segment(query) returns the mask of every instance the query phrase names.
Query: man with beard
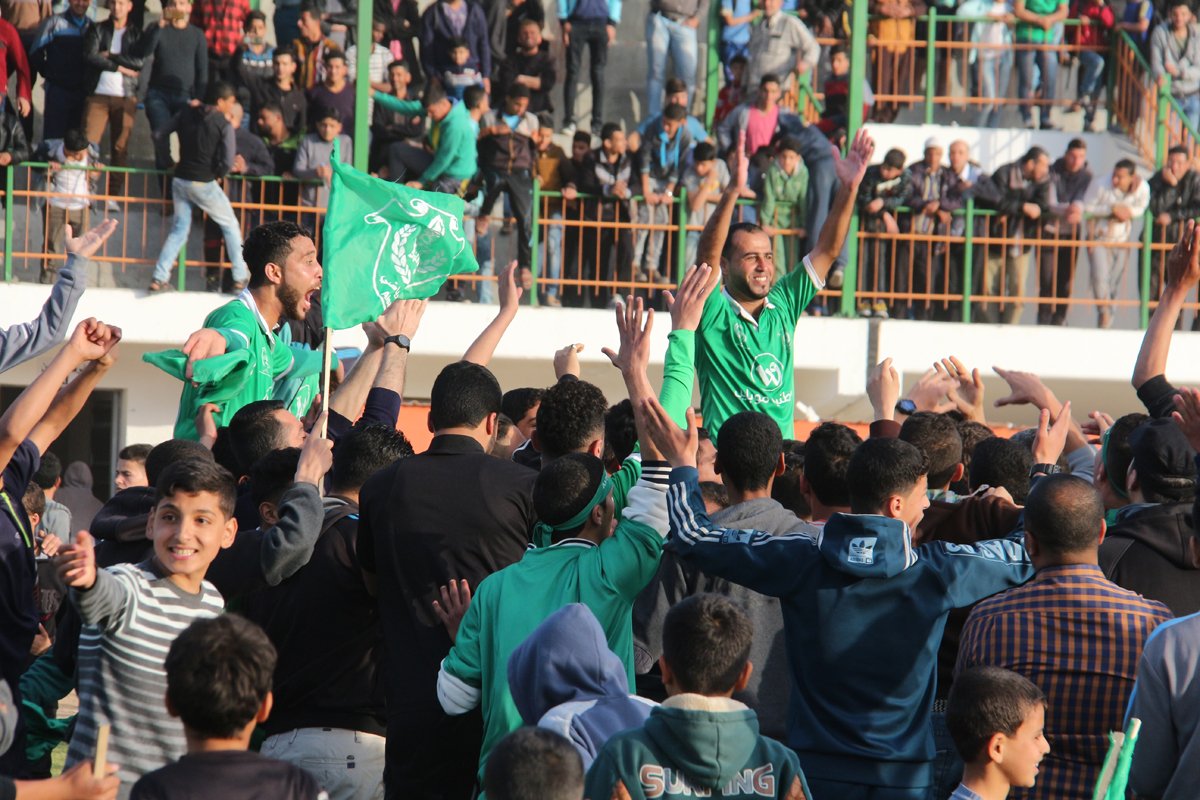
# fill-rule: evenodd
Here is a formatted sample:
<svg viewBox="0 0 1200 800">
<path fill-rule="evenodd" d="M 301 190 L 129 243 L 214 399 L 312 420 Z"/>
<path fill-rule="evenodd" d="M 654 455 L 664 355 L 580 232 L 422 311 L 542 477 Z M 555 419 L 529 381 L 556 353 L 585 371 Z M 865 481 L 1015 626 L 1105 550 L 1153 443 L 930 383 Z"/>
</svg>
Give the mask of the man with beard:
<svg viewBox="0 0 1200 800">
<path fill-rule="evenodd" d="M 748 168 L 743 135 L 739 144 L 737 178 L 730 182 L 701 236 L 696 262 L 721 265 L 720 273 L 713 269 L 711 280 L 715 284 L 724 275 L 723 291 L 709 294 L 695 338 L 695 362 L 705 426 L 717 441 L 722 422 L 741 411 L 761 411 L 777 422 L 785 438 L 793 437 L 794 395 L 793 339 L 796 321 L 821 288 L 844 243 L 855 204 L 855 197 L 874 150 L 874 141 L 861 128 L 843 159 L 834 149 L 834 170 L 840 184 L 812 250 L 777 282 L 772 239 L 760 226 L 750 223 L 730 224 L 740 191 L 746 185 Z"/>
<path fill-rule="evenodd" d="M 287 320 L 303 320 L 312 306 L 312 295 L 320 289 L 323 274 L 311 233 L 292 222 L 282 220 L 261 224 L 247 236 L 242 252 L 249 271 L 249 285 L 236 298 L 208 314 L 201 329 L 190 335 L 180 355 L 177 351 L 151 355 L 151 362 L 185 379 L 175 431 L 175 438 L 198 439 L 194 421 L 200 408 L 216 390 L 224 397 L 213 417 L 217 426 L 227 426 L 237 411 L 251 402 L 271 399 L 283 378 L 301 378 L 320 370 L 322 353 L 293 346 Z M 202 374 L 206 369 L 196 363 L 219 356 L 227 357 L 230 370 L 213 370 L 222 377 Z M 238 350 L 252 354 L 248 364 L 238 367 Z"/>
</svg>

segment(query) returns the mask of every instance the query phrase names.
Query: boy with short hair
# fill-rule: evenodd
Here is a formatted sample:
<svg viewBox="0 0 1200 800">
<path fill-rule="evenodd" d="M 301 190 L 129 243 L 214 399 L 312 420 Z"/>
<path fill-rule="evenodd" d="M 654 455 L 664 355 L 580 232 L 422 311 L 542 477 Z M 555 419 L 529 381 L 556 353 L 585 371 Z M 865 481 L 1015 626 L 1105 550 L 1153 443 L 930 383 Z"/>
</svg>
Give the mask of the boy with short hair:
<svg viewBox="0 0 1200 800">
<path fill-rule="evenodd" d="M 309 122 L 312 132 L 316 131 L 321 121 L 322 109 L 335 109 L 345 129 L 353 130 L 354 118 L 355 93 L 354 84 L 348 77 L 349 72 L 346 55 L 342 51 L 334 49 L 325 51 L 322 60 L 325 68 L 323 81 L 307 91 L 307 107 L 316 114 L 309 114 Z"/>
<path fill-rule="evenodd" d="M 333 142 L 338 141 L 340 162 L 348 164 L 353 161 L 353 145 L 349 136 L 343 133 L 342 116 L 336 108 L 326 107 L 317 110 L 314 119 L 314 132 L 305 136 L 297 150 L 293 173 L 296 178 L 322 181 L 321 185 L 304 185 L 301 194 L 301 204 L 310 207 L 326 207 L 328 200 L 332 169 Z"/>
<path fill-rule="evenodd" d="M 686 200 L 688 210 L 685 264 L 694 264 L 701 230 L 714 210 L 715 205 L 731 179 L 726 163 L 718 159 L 715 145 L 709 142 L 701 142 L 694 148 L 692 162 L 683 173 L 682 182 L 687 192 Z"/>
<path fill-rule="evenodd" d="M 258 10 L 252 10 L 247 15 L 243 24 L 244 35 L 233 56 L 233 61 L 240 86 L 247 87 L 254 83 L 271 81 L 273 75 L 274 47 L 267 38 L 266 15 Z"/>
<path fill-rule="evenodd" d="M 114 485 L 118 491 L 137 486 L 148 486 L 148 481 L 145 465 L 146 460 L 153 447 L 148 444 L 131 444 L 121 449 L 118 454 Z"/>
<path fill-rule="evenodd" d="M 91 192 L 89 178 L 104 166 L 92 155 L 86 134 L 80 129 L 70 129 L 60 142 L 48 143 L 49 175 L 47 188 L 51 195 L 48 200 L 46 222 L 47 251 L 57 254 L 64 252 L 65 227 L 69 224 L 76 230 L 82 230 Z M 60 264 L 58 260 L 47 260 L 41 269 L 40 282 L 47 285 L 55 282 Z"/>
<path fill-rule="evenodd" d="M 1044 736 L 1046 696 L 1037 686 L 1018 673 L 995 667 L 978 667 L 962 672 L 955 680 L 947 701 L 946 724 L 955 746 L 964 763 L 964 778 L 949 800 L 1005 800 L 1011 787 L 1028 788 L 1034 786 L 1040 762 L 1051 749 Z"/>
<path fill-rule="evenodd" d="M 586 795 L 591 798 L 626 797 L 630 798 L 693 796 L 805 798 L 812 797 L 796 753 L 779 743 L 760 734 L 756 714 L 731 696 L 746 687 L 753 667 L 749 659 L 754 625 L 732 600 L 716 594 L 697 594 L 678 602 L 666 615 L 663 630 L 663 654 L 659 662 L 668 697 L 663 705 L 652 710 L 644 726 L 614 736 L 602 749 L 588 774 Z"/>
<path fill-rule="evenodd" d="M 565 738 L 549 731 L 533 727 L 524 727 L 506 736 L 496 747 L 484 778 L 483 789 L 490 800 L 579 800 L 583 797 L 584 771 L 578 756 Z"/>
<path fill-rule="evenodd" d="M 457 38 L 450 43 L 450 57 L 453 66 L 442 73 L 441 82 L 445 89 L 447 95 L 461 101 L 467 88 L 473 86 L 484 86 L 484 77 L 471 63 L 471 53 L 469 45 L 465 39 Z"/>
<path fill-rule="evenodd" d="M 310 773 L 283 761 L 266 758 L 248 749 L 256 725 L 268 719 L 273 701 L 271 689 L 277 651 L 260 627 L 234 613 L 192 622 L 172 643 L 165 659 L 166 684 L 166 708 L 170 716 L 180 718 L 187 738 L 187 755 L 143 777 L 133 786 L 132 797 L 141 800 L 204 798 L 219 797 L 229 800 L 271 797 L 281 800 L 329 800 Z"/>
<path fill-rule="evenodd" d="M 800 258 L 800 243 L 806 236 L 803 226 L 808 213 L 807 198 L 809 179 L 808 170 L 801 157 L 801 146 L 793 137 L 784 137 L 777 144 L 775 157 L 764 174 L 762 200 L 759 210 L 760 222 L 769 229 L 786 229 L 794 232 L 790 235 L 775 235 L 774 240 L 776 265 L 785 267 L 798 263 Z"/>
<path fill-rule="evenodd" d="M 188 750 L 183 725 L 166 715 L 157 703 L 167 689 L 163 663 L 163 644 L 196 619 L 220 615 L 224 600 L 204 575 L 220 550 L 232 544 L 238 528 L 233 515 L 237 489 L 232 474 L 213 463 L 189 460 L 171 465 L 159 478 L 155 504 L 146 528 L 153 545 L 153 556 L 137 565 L 123 564 L 98 571 L 93 540 L 88 532 L 80 532 L 75 543 L 59 552 L 57 569 L 84 624 L 80 640 L 78 670 L 79 713 L 67 756 L 69 766 L 93 755 L 101 725 L 112 725 L 109 753 L 113 762 L 119 764 L 121 781 L 131 784 L 143 775 L 176 760 Z"/>
</svg>

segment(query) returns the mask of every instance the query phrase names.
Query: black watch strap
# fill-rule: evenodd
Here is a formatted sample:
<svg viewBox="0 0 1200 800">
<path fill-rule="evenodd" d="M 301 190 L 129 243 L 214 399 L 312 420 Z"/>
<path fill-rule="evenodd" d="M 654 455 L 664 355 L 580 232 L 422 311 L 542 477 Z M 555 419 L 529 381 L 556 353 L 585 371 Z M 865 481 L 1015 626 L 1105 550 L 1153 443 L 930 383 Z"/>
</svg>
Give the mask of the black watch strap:
<svg viewBox="0 0 1200 800">
<path fill-rule="evenodd" d="M 405 350 L 411 352 L 411 341 L 408 336 L 401 334 L 389 336 L 384 339 L 384 344 L 392 343 Z"/>
<path fill-rule="evenodd" d="M 1038 475 L 1052 475 L 1061 473 L 1062 469 L 1059 465 L 1047 463 L 1039 463 L 1033 465 L 1030 471 L 1030 478 L 1034 477 Z"/>
</svg>

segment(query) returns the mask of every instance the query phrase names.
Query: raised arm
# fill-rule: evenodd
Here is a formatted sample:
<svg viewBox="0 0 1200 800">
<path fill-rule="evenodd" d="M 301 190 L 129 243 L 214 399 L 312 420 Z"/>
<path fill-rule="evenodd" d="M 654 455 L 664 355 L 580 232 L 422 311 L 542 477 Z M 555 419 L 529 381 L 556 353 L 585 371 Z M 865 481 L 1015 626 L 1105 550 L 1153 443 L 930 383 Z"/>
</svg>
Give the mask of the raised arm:
<svg viewBox="0 0 1200 800">
<path fill-rule="evenodd" d="M 462 360 L 485 366 L 489 363 L 501 339 L 517 313 L 523 290 L 516 284 L 517 263 L 514 259 L 498 277 L 499 303 L 499 310 L 493 321 L 482 331 L 463 356 Z"/>
<path fill-rule="evenodd" d="M 735 174 L 723 193 L 701 234 L 697 248 L 697 262 L 702 264 L 717 265 L 721 263 L 721 256 L 727 239 L 729 227 L 732 223 L 737 201 L 743 189 L 747 187 L 749 162 L 745 154 L 745 134 L 743 130 L 739 135 L 735 158 L 736 158 Z M 714 268 L 709 278 L 709 287 L 715 287 L 721 280 L 721 270 Z"/>
<path fill-rule="evenodd" d="M 1134 388 L 1140 390 L 1150 379 L 1165 375 L 1172 334 L 1180 315 L 1189 290 L 1200 282 L 1200 253 L 1195 220 L 1189 220 L 1186 224 L 1180 238 L 1169 255 L 1166 264 L 1166 280 L 1160 300 L 1149 322 L 1134 368 L 1131 382 Z"/>
<path fill-rule="evenodd" d="M 839 256 L 846 238 L 854 211 L 858 188 L 874 153 L 874 142 L 864 127 L 860 128 L 849 148 L 845 158 L 833 147 L 835 172 L 841 184 L 834 197 L 830 212 L 818 235 L 815 248 L 810 252 L 808 258 L 818 278 L 823 282 L 834 262 Z"/>
<path fill-rule="evenodd" d="M 41 453 L 45 453 L 81 410 L 94 389 L 116 359 L 113 349 L 120 340 L 121 332 L 119 328 L 104 326 L 108 331 L 96 335 L 95 341 L 102 341 L 103 353 L 94 359 L 72 380 L 57 393 L 50 407 L 27 437 L 36 445 Z"/>
</svg>

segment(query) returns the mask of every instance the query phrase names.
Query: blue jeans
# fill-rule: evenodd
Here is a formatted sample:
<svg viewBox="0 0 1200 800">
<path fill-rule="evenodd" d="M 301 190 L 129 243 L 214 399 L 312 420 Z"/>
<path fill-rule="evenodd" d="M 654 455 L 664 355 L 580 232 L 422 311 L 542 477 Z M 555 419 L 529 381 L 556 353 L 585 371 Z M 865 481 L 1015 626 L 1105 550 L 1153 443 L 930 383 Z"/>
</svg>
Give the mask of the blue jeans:
<svg viewBox="0 0 1200 800">
<path fill-rule="evenodd" d="M 1020 100 L 1032 100 L 1035 88 L 1035 65 L 1040 73 L 1040 84 L 1043 91 L 1040 115 L 1040 124 L 1043 129 L 1050 125 L 1050 110 L 1056 95 L 1056 88 L 1058 64 L 1057 54 L 1050 49 L 1036 51 L 1026 50 L 1017 52 L 1018 90 Z M 1024 126 L 1028 127 L 1032 126 L 1033 116 L 1033 105 L 1023 104 L 1020 108 Z"/>
<path fill-rule="evenodd" d="M 1105 64 L 1104 56 L 1098 52 L 1082 51 L 1078 54 L 1079 60 L 1078 95 L 1081 100 L 1084 96 L 1094 97 L 1099 90 Z"/>
<path fill-rule="evenodd" d="M 651 12 L 647 17 L 646 26 L 647 54 L 649 65 L 647 109 L 647 119 L 661 113 L 666 75 L 668 54 L 674 63 L 675 73 L 687 85 L 689 108 L 693 98 L 697 65 L 697 30 L 679 22 L 675 22 L 660 14 Z"/>
<path fill-rule="evenodd" d="M 928 800 L 946 800 L 962 780 L 963 764 L 958 754 L 945 722 L 945 712 L 934 711 L 931 715 L 931 722 L 936 752 L 933 765 L 934 777 Z"/>
<path fill-rule="evenodd" d="M 720 60 L 722 64 L 726 82 L 733 81 L 733 76 L 730 64 L 734 57 L 739 55 L 748 58 L 749 54 L 748 47 L 748 41 L 743 43 L 730 42 L 722 40 L 720 43 Z"/>
<path fill-rule="evenodd" d="M 560 224 L 551 224 L 546 226 L 546 267 L 542 277 L 555 281 L 561 279 L 561 271 L 563 250 L 562 245 L 564 230 L 564 226 Z M 550 283 L 543 293 L 547 296 L 559 297 L 560 286 L 556 283 Z M 562 221 L 564 216 L 560 210 L 550 211 L 549 220 Z"/>
<path fill-rule="evenodd" d="M 187 93 L 166 91 L 150 87 L 146 95 L 144 103 L 146 115 L 152 132 L 156 168 L 161 170 L 171 168 L 170 145 L 169 136 L 159 133 L 167 128 L 172 118 L 187 106 L 191 98 Z"/>
<path fill-rule="evenodd" d="M 227 253 L 232 263 L 233 279 L 237 284 L 248 281 L 248 271 L 242 255 L 242 238 L 239 222 L 225 193 L 215 181 L 200 183 L 173 177 L 172 184 L 172 195 L 174 206 L 173 224 L 161 249 L 153 274 L 154 281 L 164 282 L 169 279 L 172 267 L 188 238 L 191 228 L 193 206 L 200 207 L 220 229 L 224 238 Z"/>
<path fill-rule="evenodd" d="M 979 57 L 976 64 L 977 88 L 977 97 L 991 99 L 1007 97 L 1012 68 L 1013 58 L 1011 51 L 1002 51 L 999 55 L 990 59 Z M 977 127 L 998 127 L 1003 106 L 997 104 L 980 104 L 976 123 Z"/>
<path fill-rule="evenodd" d="M 1175 96 L 1176 101 L 1178 102 L 1184 114 L 1195 128 L 1200 131 L 1200 95 L 1194 94 L 1183 97 Z"/>
</svg>

